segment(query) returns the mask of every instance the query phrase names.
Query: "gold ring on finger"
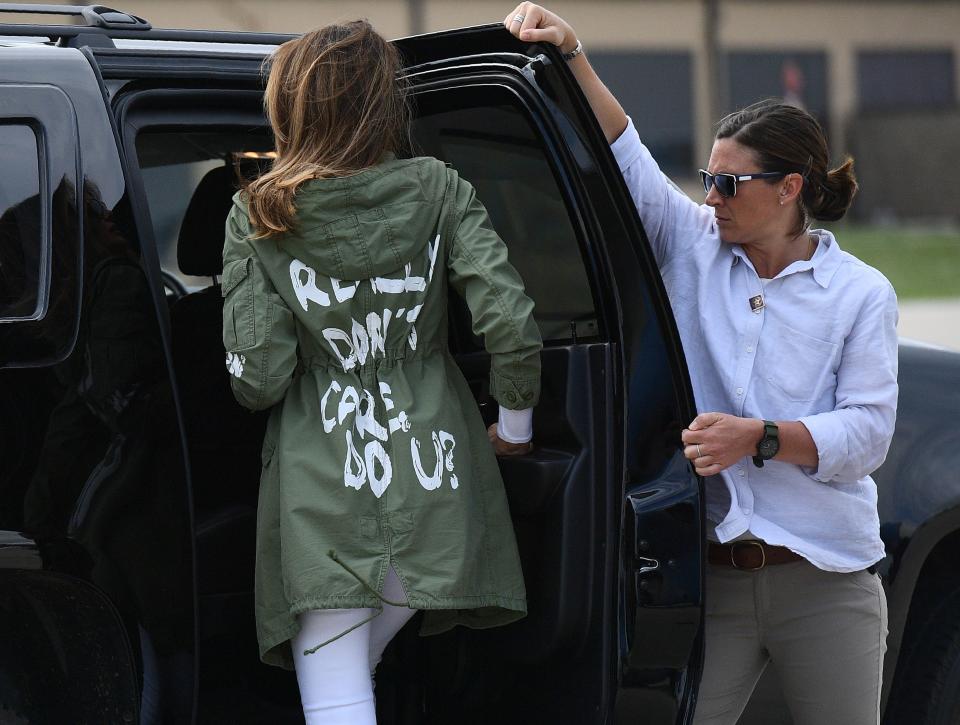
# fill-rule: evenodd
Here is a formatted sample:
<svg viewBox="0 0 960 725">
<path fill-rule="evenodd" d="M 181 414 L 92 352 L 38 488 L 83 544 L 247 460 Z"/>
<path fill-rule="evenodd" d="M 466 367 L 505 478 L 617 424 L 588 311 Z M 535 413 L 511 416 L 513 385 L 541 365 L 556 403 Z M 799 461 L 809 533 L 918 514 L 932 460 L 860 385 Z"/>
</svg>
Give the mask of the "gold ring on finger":
<svg viewBox="0 0 960 725">
<path fill-rule="evenodd" d="M 698 456 L 702 458 L 704 455 L 702 452 L 702 450 L 700 444 L 696 444 L 697 450 L 698 452 Z"/>
</svg>

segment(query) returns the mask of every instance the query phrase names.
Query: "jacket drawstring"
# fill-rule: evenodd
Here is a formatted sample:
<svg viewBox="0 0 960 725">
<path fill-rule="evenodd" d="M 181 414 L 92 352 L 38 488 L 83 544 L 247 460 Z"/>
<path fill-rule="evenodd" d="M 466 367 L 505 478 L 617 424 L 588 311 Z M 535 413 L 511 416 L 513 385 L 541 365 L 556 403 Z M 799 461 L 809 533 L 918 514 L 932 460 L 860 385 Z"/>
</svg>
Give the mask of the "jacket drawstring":
<svg viewBox="0 0 960 725">
<path fill-rule="evenodd" d="M 347 564 L 338 557 L 334 549 L 328 550 L 328 557 L 338 564 L 354 578 L 368 591 L 381 601 L 386 604 L 397 607 L 404 607 L 409 608 L 409 602 L 395 602 L 385 598 L 382 594 L 372 587 L 362 578 Z M 327 640 L 309 649 L 303 651 L 304 656 L 312 654 L 321 648 L 337 640 L 356 629 L 368 623 L 381 614 L 383 610 L 382 607 L 375 610 L 371 616 L 353 625 L 342 632 Z"/>
</svg>

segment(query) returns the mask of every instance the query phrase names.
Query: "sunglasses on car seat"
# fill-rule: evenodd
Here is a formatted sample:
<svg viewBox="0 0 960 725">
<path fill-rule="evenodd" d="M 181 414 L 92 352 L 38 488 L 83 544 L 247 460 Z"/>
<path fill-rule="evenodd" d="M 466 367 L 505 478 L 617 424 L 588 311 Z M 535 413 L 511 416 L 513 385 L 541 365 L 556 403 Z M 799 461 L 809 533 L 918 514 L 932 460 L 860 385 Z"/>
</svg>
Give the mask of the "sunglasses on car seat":
<svg viewBox="0 0 960 725">
<path fill-rule="evenodd" d="M 737 190 L 737 182 L 756 179 L 775 178 L 786 176 L 786 172 L 765 172 L 746 175 L 737 175 L 726 173 L 712 174 L 703 169 L 698 169 L 705 192 L 709 193 L 711 187 L 715 187 L 720 195 L 727 198 L 735 197 Z"/>
</svg>

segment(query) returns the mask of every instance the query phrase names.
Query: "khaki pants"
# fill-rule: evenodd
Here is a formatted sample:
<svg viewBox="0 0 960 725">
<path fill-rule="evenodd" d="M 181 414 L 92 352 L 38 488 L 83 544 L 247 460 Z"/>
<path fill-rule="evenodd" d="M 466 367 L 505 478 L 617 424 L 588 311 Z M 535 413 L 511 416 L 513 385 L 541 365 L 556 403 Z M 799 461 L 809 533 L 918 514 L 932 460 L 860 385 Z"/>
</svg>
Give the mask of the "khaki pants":
<svg viewBox="0 0 960 725">
<path fill-rule="evenodd" d="M 707 565 L 705 664 L 694 720 L 695 725 L 731 725 L 736 723 L 765 667 L 771 663 L 777 673 L 795 725 L 877 725 L 879 718 L 880 688 L 887 633 L 887 602 L 878 576 L 864 571 L 846 574 L 825 572 L 804 561 L 766 567 L 753 573 L 728 567 Z"/>
</svg>

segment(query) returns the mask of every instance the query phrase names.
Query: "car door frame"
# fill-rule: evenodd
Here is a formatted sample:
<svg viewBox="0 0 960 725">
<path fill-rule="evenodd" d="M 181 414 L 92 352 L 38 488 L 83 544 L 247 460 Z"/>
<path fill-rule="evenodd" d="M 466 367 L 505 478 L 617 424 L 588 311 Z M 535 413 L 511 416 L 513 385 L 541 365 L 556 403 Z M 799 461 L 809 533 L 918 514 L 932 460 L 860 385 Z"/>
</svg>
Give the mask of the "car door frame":
<svg viewBox="0 0 960 725">
<path fill-rule="evenodd" d="M 609 450 L 622 481 L 622 509 L 614 548 L 619 570 L 616 603 L 615 689 L 601 707 L 609 707 L 616 721 L 628 721 L 655 701 L 669 700 L 674 704 L 666 718 L 680 723 L 692 717 L 701 666 L 704 579 L 702 482 L 682 456 L 679 432 L 695 414 L 692 390 L 680 340 L 663 284 L 635 207 L 593 113 L 555 47 L 523 45 L 494 25 L 398 41 L 405 55 L 420 61 L 408 68 L 408 75 L 480 72 L 491 80 L 499 73 L 523 76 L 537 101 L 537 121 L 567 183 L 563 191 L 574 201 L 591 244 L 584 244 L 584 256 L 606 293 L 600 300 L 608 338 L 615 341 L 619 357 L 612 388 L 617 401 L 612 427 L 618 434 Z M 670 388 L 668 396 L 658 396 L 658 412 L 644 411 L 631 394 L 653 362 Z M 643 455 L 629 431 L 641 431 L 654 437 L 646 447 L 660 456 Z M 651 361 L 651 338 L 661 345 L 659 360 Z M 545 91 L 540 85 L 545 81 L 555 87 Z M 676 520 L 683 521 L 678 534 Z"/>
</svg>

